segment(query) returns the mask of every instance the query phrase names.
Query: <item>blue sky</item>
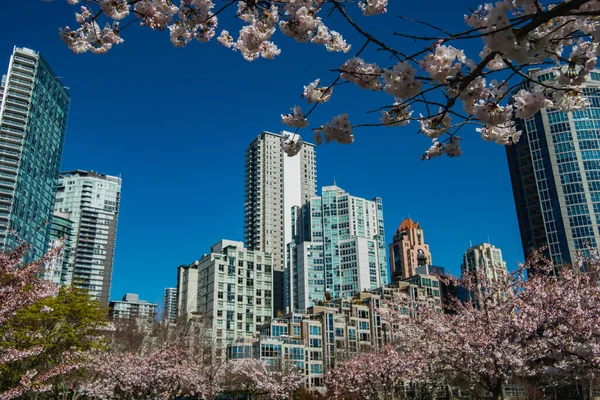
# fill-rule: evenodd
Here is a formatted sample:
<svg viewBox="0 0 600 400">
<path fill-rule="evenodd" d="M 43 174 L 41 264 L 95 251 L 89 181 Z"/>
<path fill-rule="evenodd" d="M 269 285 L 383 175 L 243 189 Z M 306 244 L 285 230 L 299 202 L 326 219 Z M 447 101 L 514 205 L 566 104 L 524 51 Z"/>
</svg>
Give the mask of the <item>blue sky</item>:
<svg viewBox="0 0 600 400">
<path fill-rule="evenodd" d="M 125 292 L 140 293 L 140 298 L 161 303 L 164 288 L 176 284 L 176 266 L 196 260 L 221 238 L 243 240 L 244 149 L 263 130 L 278 132 L 283 129 L 279 116 L 295 104 L 306 106 L 300 98 L 303 86 L 321 76 L 323 84 L 332 76 L 328 69 L 336 68 L 363 43 L 356 35 L 346 35 L 354 47 L 348 55 L 327 53 L 321 46 L 299 45 L 277 32 L 275 39 L 283 53 L 274 60 L 244 61 L 241 56 L 213 42 L 206 44 L 194 42 L 185 48 L 174 49 L 167 34 L 132 25 L 123 34 L 125 42 L 104 55 L 75 55 L 58 39 L 59 26 L 74 25 L 74 8 L 62 0 L 46 3 L 39 0 L 20 0 L 3 3 L 0 28 L 0 70 L 6 69 L 13 45 L 39 50 L 69 89 L 72 99 L 61 170 L 82 169 L 123 176 L 123 183 L 111 298 L 120 298 Z M 417 133 L 417 125 L 400 128 L 360 128 L 352 145 L 327 144 L 317 148 L 318 188 L 333 182 L 354 195 L 367 198 L 382 197 L 388 244 L 402 219 L 408 216 L 421 223 L 435 263 L 458 275 L 463 252 L 472 244 L 489 241 L 501 248 L 510 270 L 523 258 L 504 147 L 482 141 L 471 127 L 462 130 L 464 156 L 452 159 L 446 157 L 424 162 L 418 158 L 431 142 Z M 400 42 L 390 34 L 401 29 L 415 33 L 422 31 L 393 17 L 399 14 L 427 20 L 453 31 L 464 29 L 463 14 L 476 2 L 431 0 L 400 9 L 400 1 L 392 0 L 389 16 L 361 19 L 372 34 L 397 41 L 406 52 L 416 48 L 414 42 Z M 336 89 L 332 101 L 314 112 L 311 126 L 317 126 L 342 112 L 348 112 L 352 123 L 369 122 L 379 117 L 364 112 L 386 104 L 386 97 L 345 85 Z M 366 58 L 387 67 L 389 60 L 374 51 L 367 51 Z M 344 34 L 350 26 L 335 18 L 330 24 Z M 232 32 L 239 30 L 239 22 L 230 20 L 219 23 Z M 304 139 L 312 141 L 310 130 Z"/>
</svg>

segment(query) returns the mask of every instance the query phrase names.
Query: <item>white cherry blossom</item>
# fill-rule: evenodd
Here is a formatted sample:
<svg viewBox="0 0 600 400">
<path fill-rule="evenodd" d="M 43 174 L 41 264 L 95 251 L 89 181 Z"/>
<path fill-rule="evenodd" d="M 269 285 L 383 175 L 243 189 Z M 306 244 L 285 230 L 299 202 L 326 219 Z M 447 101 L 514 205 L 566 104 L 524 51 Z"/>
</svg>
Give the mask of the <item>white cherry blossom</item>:
<svg viewBox="0 0 600 400">
<path fill-rule="evenodd" d="M 287 156 L 292 157 L 296 155 L 301 151 L 302 147 L 302 138 L 298 134 L 294 134 L 289 132 L 283 131 L 281 134 L 282 138 L 281 139 L 281 145 L 283 150 Z"/>
<path fill-rule="evenodd" d="M 340 75 L 342 79 L 352 82 L 364 89 L 369 89 L 375 91 L 382 89 L 382 85 L 379 80 L 381 72 L 381 69 L 374 63 L 369 64 L 360 58 L 355 57 L 345 62 L 340 68 L 341 73 Z"/>
<path fill-rule="evenodd" d="M 333 91 L 333 87 L 318 87 L 319 82 L 320 84 L 320 79 L 317 79 L 311 83 L 307 86 L 304 86 L 304 91 L 302 97 L 306 99 L 310 103 L 323 103 L 329 101 L 331 97 Z"/>
<path fill-rule="evenodd" d="M 295 106 L 292 108 L 293 114 L 282 114 L 281 119 L 282 123 L 291 127 L 302 128 L 306 127 L 309 123 L 305 116 L 302 112 L 300 106 Z"/>
</svg>

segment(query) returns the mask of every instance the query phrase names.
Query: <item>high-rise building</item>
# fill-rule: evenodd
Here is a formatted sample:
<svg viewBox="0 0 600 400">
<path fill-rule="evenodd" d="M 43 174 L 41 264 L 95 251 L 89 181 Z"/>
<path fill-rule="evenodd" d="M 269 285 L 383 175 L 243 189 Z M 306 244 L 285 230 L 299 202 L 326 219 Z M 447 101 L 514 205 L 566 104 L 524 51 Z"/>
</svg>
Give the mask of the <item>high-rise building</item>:
<svg viewBox="0 0 600 400">
<path fill-rule="evenodd" d="M 483 243 L 478 245 L 470 247 L 463 255 L 463 263 L 461 267 L 461 272 L 463 275 L 469 272 L 473 273 L 474 272 L 484 273 L 487 279 L 491 282 L 506 276 L 507 272 L 506 262 L 503 261 L 501 250 L 488 243 Z"/>
<path fill-rule="evenodd" d="M 373 289 L 388 284 L 387 260 L 385 243 L 382 200 L 375 197 L 372 201 L 352 196 L 336 185 L 323 187 L 321 197 L 315 196 L 301 207 L 294 207 L 293 239 L 288 246 L 289 262 L 286 272 L 286 309 L 290 311 L 301 310 L 328 299 L 346 298 L 366 289 Z"/>
<path fill-rule="evenodd" d="M 15 47 L 10 60 L 7 74 L 2 76 L 0 87 L 0 246 L 12 248 L 20 239 L 30 244 L 30 250 L 27 256 L 28 260 L 38 258 L 44 254 L 49 244 L 55 193 L 67 123 L 70 97 L 65 88 L 40 54 L 30 49 Z M 16 231 L 16 235 L 9 234 L 10 230 Z"/>
<path fill-rule="evenodd" d="M 55 211 L 69 214 L 69 218 L 73 223 L 73 236 L 71 240 L 74 249 L 72 279 L 72 284 L 78 287 L 87 289 L 93 297 L 101 300 L 104 304 L 108 303 L 111 284 L 121 190 L 121 178 L 87 171 L 77 170 L 61 173 L 56 195 Z"/>
<path fill-rule="evenodd" d="M 314 145 L 304 142 L 301 151 L 294 157 L 287 156 L 283 151 L 281 145 L 281 135 L 264 132 L 251 142 L 246 152 L 245 179 L 245 241 L 248 248 L 272 254 L 274 271 L 283 271 L 286 263 L 286 246 L 291 240 L 291 230 L 292 222 L 291 209 L 295 206 L 300 206 L 316 195 L 316 159 Z M 279 273 L 275 279 L 275 311 L 283 311 L 283 274 Z"/>
<path fill-rule="evenodd" d="M 568 112 L 551 109 L 543 109 L 530 118 L 516 121 L 522 134 L 518 142 L 506 148 L 524 255 L 547 244 L 549 255 L 556 265 L 571 264 L 575 252 L 590 247 L 598 248 L 600 234 L 600 92 L 600 71 L 595 70 L 583 85 L 584 95 L 590 100 L 590 106 L 584 110 Z M 556 78 L 554 71 L 534 69 L 529 72 L 531 80 L 550 85 Z M 526 87 L 533 92 L 542 90 L 539 84 L 526 83 Z"/>
<path fill-rule="evenodd" d="M 150 303 L 144 300 L 139 300 L 139 294 L 131 294 L 129 293 L 124 295 L 121 301 L 115 300 L 109 302 L 109 316 L 112 320 L 123 319 L 136 320 L 140 322 L 145 322 L 152 323 L 155 318 L 158 305 L 153 303 Z"/>
<path fill-rule="evenodd" d="M 177 318 L 177 288 L 165 288 L 163 303 L 163 322 L 170 322 L 175 323 Z"/>
<path fill-rule="evenodd" d="M 239 338 L 252 338 L 258 331 L 261 324 L 273 316 L 273 271 L 272 258 L 270 254 L 259 251 L 248 250 L 241 241 L 222 240 L 211 247 L 210 253 L 205 255 L 199 260 L 193 264 L 197 272 L 197 316 L 211 324 L 207 330 L 217 348 L 223 348 L 227 344 Z M 187 293 L 188 298 L 194 294 Z M 180 297 L 186 296 L 180 293 Z"/>
<path fill-rule="evenodd" d="M 55 283 L 69 286 L 72 281 L 74 248 L 71 241 L 73 237 L 73 222 L 69 219 L 71 215 L 63 213 L 57 212 L 53 214 L 49 247 L 51 249 L 61 248 L 60 255 L 52 259 L 49 266 L 42 277 L 44 279 L 50 280 Z"/>
<path fill-rule="evenodd" d="M 177 317 L 189 319 L 197 312 L 198 296 L 198 260 L 190 265 L 182 265 L 178 267 L 177 290 Z"/>
<path fill-rule="evenodd" d="M 390 266 L 393 280 L 398 280 L 407 279 L 415 275 L 418 267 L 432 264 L 431 257 L 428 244 L 425 243 L 423 231 L 419 223 L 407 218 L 402 221 L 399 227 L 394 235 L 393 240 L 389 247 L 390 255 Z"/>
</svg>

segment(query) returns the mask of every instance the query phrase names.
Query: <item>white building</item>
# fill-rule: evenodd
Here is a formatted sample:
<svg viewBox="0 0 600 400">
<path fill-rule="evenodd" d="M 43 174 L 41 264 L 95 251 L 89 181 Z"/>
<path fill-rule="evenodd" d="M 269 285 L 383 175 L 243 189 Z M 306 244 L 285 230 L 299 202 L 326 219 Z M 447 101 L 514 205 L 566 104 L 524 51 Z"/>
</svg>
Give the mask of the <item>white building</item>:
<svg viewBox="0 0 600 400">
<path fill-rule="evenodd" d="M 197 316 L 211 325 L 207 329 L 216 347 L 223 347 L 227 344 L 237 339 L 252 338 L 264 322 L 272 316 L 273 310 L 273 271 L 272 256 L 267 253 L 245 249 L 243 242 L 222 240 L 211 247 L 210 253 L 205 255 L 193 265 L 197 272 L 198 281 L 197 300 Z M 188 293 L 180 292 L 180 297 L 184 298 L 192 296 L 193 285 L 188 285 Z M 180 267 L 180 272 L 186 270 Z"/>
<path fill-rule="evenodd" d="M 484 272 L 488 280 L 494 281 L 502 277 L 506 276 L 507 272 L 506 262 L 503 261 L 501 250 L 488 243 L 482 243 L 468 249 L 463 256 L 463 263 L 461 267 L 462 274 L 469 272 L 473 272 L 480 271 Z"/>
<path fill-rule="evenodd" d="M 172 323 L 176 322 L 177 316 L 177 288 L 165 288 L 163 303 L 163 321 L 166 322 L 172 322 Z"/>
<path fill-rule="evenodd" d="M 73 224 L 73 235 L 71 242 L 74 249 L 74 258 L 72 276 L 72 284 L 78 287 L 87 289 L 93 297 L 101 300 L 104 304 L 108 303 L 111 283 L 116 237 L 121 188 L 121 178 L 87 171 L 77 170 L 61 173 L 57 190 L 54 208 L 56 212 L 67 213 Z"/>
<path fill-rule="evenodd" d="M 291 239 L 291 208 L 303 204 L 316 194 L 316 160 L 314 144 L 304 143 L 300 152 L 294 157 L 287 156 L 283 151 L 281 145 L 281 136 L 273 133 L 263 132 L 251 143 L 246 151 L 245 182 L 245 241 L 249 249 L 257 250 L 272 254 L 274 271 L 283 271 L 286 263 L 286 245 Z M 275 280 L 275 306 L 280 312 L 283 308 L 283 274 L 277 274 L 281 278 Z"/>
<path fill-rule="evenodd" d="M 328 298 L 335 299 L 350 297 L 366 289 L 374 289 L 388 284 L 387 258 L 386 254 L 382 202 L 380 198 L 369 200 L 352 196 L 336 185 L 323 187 L 321 197 L 314 197 L 301 207 L 294 207 L 293 241 L 288 245 L 290 256 L 285 278 L 286 286 L 286 308 L 288 312 L 302 311 Z"/>
<path fill-rule="evenodd" d="M 479 295 L 485 295 L 487 291 L 481 289 L 487 287 L 493 282 L 503 278 L 508 275 L 506 264 L 503 260 L 501 250 L 488 243 L 482 243 L 468 249 L 463 256 L 463 263 L 461 267 L 461 272 L 463 276 L 468 273 L 472 273 L 485 274 L 486 283 L 479 281 L 479 274 L 474 278 Z M 478 297 L 474 293 L 464 292 L 468 297 L 475 302 L 479 302 Z M 506 292 L 501 292 L 497 294 L 497 299 L 506 298 Z"/>
<path fill-rule="evenodd" d="M 114 300 L 109 303 L 109 317 L 114 320 L 117 319 L 127 319 L 140 321 L 153 322 L 155 318 L 157 306 L 159 305 L 142 300 L 139 300 L 139 294 L 128 294 L 130 293 L 124 295 L 121 301 Z"/>
<path fill-rule="evenodd" d="M 195 313 L 197 312 L 198 296 L 198 260 L 189 266 L 183 265 L 178 267 L 177 290 L 177 316 L 188 319 Z"/>
</svg>

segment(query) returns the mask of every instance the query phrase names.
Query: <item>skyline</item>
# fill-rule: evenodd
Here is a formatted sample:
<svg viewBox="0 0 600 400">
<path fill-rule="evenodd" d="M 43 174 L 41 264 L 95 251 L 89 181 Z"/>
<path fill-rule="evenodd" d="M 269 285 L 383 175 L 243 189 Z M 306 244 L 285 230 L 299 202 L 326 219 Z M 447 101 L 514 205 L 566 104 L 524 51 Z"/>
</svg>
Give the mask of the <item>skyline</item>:
<svg viewBox="0 0 600 400">
<path fill-rule="evenodd" d="M 56 32 L 60 22 L 69 23 L 74 8 L 60 2 L 47 4 L 30 0 L 8 6 L 8 13 L 27 13 L 32 19 L 27 29 L 12 20 L 2 27 L 3 32 L 16 30 L 21 42 L 15 43 L 5 35 L 0 36 L 0 62 L 7 66 L 13 44 L 39 50 L 70 90 L 72 103 L 61 170 L 84 169 L 123 177 L 123 194 L 116 249 L 111 299 L 119 298 L 126 293 L 137 293 L 149 302 L 161 302 L 164 288 L 174 286 L 177 266 L 199 260 L 206 248 L 222 239 L 243 240 L 244 151 L 250 142 L 263 131 L 279 132 L 285 128 L 279 122 L 279 115 L 300 102 L 298 98 L 303 86 L 322 75 L 323 69 L 312 64 L 298 66 L 294 57 L 295 44 L 291 44 L 278 60 L 248 62 L 213 43 L 206 45 L 195 44 L 183 49 L 174 49 L 166 37 L 161 37 L 150 47 L 135 30 L 128 32 L 127 42 L 104 56 L 73 55 L 60 40 Z M 330 185 L 334 180 L 347 191 L 361 197 L 382 197 L 388 244 L 401 221 L 408 216 L 421 224 L 431 249 L 433 263 L 454 274 L 459 274 L 462 256 L 471 241 L 476 244 L 488 240 L 502 250 L 510 271 L 523 257 L 504 148 L 481 141 L 474 130 L 465 128 L 464 155 L 457 159 L 440 159 L 424 162 L 418 159 L 429 143 L 426 138 L 415 135 L 416 127 L 357 130 L 356 143 L 348 146 L 330 145 L 317 146 L 317 188 Z M 349 111 L 358 121 L 363 115 L 341 96 L 314 112 L 324 119 L 341 111 Z M 177 67 L 181 63 L 202 66 L 201 73 L 184 74 Z M 440 3 L 439 7 L 461 19 L 463 8 Z M 305 45 L 301 51 L 310 55 L 325 54 L 320 50 Z M 327 66 L 335 67 L 339 56 L 328 55 Z M 200 99 L 190 86 L 210 95 Z M 143 74 L 133 75 L 127 72 L 143 66 Z M 305 131 L 304 139 L 312 143 L 311 131 Z M 187 118 L 199 111 L 204 111 L 200 118 Z M 202 62 L 218 57 L 219 63 Z"/>
</svg>

